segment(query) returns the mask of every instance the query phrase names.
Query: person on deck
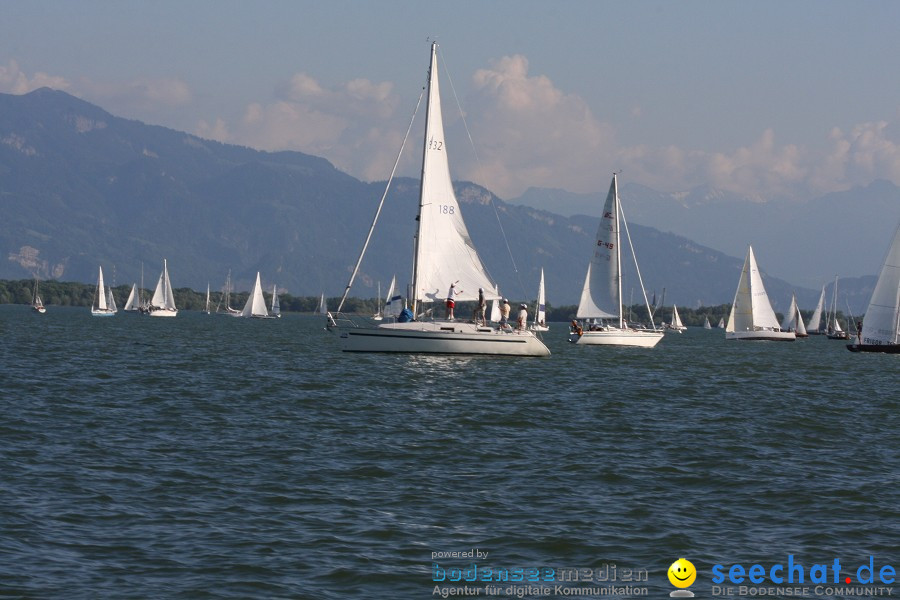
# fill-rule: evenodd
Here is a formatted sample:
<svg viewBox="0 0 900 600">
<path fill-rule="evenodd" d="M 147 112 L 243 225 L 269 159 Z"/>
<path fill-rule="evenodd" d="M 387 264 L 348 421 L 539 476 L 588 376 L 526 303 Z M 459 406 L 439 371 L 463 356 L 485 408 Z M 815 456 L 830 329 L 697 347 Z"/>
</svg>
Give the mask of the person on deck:
<svg viewBox="0 0 900 600">
<path fill-rule="evenodd" d="M 447 316 L 448 320 L 454 320 L 455 299 L 462 291 L 456 289 L 456 282 L 450 284 L 446 301 L 447 312 Z"/>
</svg>

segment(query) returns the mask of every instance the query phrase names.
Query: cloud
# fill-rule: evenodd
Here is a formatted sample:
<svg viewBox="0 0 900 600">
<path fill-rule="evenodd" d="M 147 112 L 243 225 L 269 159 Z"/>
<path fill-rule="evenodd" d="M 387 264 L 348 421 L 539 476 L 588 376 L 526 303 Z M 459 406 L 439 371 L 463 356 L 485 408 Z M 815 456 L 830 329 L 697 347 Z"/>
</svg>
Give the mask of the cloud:
<svg viewBox="0 0 900 600">
<path fill-rule="evenodd" d="M 69 90 L 71 86 L 70 82 L 62 77 L 49 75 L 42 72 L 36 72 L 30 78 L 21 70 L 15 60 L 10 59 L 5 66 L 0 65 L 0 92 L 21 95 L 43 87 L 49 87 L 60 90 Z"/>
</svg>

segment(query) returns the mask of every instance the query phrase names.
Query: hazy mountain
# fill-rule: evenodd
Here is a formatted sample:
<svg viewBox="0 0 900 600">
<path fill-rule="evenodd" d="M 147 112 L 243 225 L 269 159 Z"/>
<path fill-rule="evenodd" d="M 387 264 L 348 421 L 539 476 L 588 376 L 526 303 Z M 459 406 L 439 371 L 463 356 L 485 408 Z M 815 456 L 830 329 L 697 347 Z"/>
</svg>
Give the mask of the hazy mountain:
<svg viewBox="0 0 900 600">
<path fill-rule="evenodd" d="M 827 195 L 805 202 L 774 201 L 763 203 L 703 186 L 681 194 L 666 194 L 620 179 L 620 192 L 627 216 L 634 221 L 665 231 L 669 231 L 735 256 L 744 255 L 748 244 L 752 244 L 756 252 L 768 257 L 763 264 L 770 273 L 807 287 L 819 287 L 839 274 L 842 278 L 878 273 L 894 231 L 900 219 L 900 189 L 889 181 L 879 180 L 867 186 Z M 577 214 L 598 215 L 607 190 L 591 194 L 577 194 L 555 189 L 531 188 L 510 203 L 535 207 L 569 216 Z"/>
<path fill-rule="evenodd" d="M 139 280 L 143 263 L 145 284 L 151 288 L 166 257 L 175 287 L 220 288 L 230 268 L 238 290 L 248 288 L 259 270 L 267 287 L 274 283 L 295 295 L 339 294 L 343 290 L 386 183 L 365 183 L 335 169 L 327 160 L 295 152 L 268 153 L 206 140 L 185 133 L 119 118 L 65 93 L 44 88 L 23 96 L 0 95 L 0 200 L 4 217 L 0 223 L 0 278 L 23 278 L 37 272 L 41 277 L 91 282 L 102 263 L 108 282 L 127 283 Z M 550 304 L 577 304 L 599 219 L 594 216 L 566 216 L 504 202 L 476 184 L 458 183 L 457 188 L 471 236 L 502 292 L 517 300 L 535 296 L 540 267 L 545 269 Z M 628 202 L 626 210 L 648 292 L 666 293 L 666 302 L 686 305 L 731 303 L 747 245 L 743 245 L 732 257 L 678 235 L 639 225 L 650 220 Z M 379 281 L 384 289 L 395 273 L 401 282 L 409 279 L 418 189 L 417 180 L 399 179 L 394 182 L 353 294 L 372 297 Z M 770 276 L 765 283 L 777 309 L 785 309 L 795 288 L 802 306 L 811 307 L 818 295 L 817 289 L 801 289 Z M 770 248 L 754 246 L 764 272 L 784 258 Z M 640 290 L 627 258 L 625 296 L 640 302 Z M 637 196 L 636 188 L 625 188 L 622 196 Z M 855 284 L 849 282 L 840 289 L 852 291 Z"/>
</svg>

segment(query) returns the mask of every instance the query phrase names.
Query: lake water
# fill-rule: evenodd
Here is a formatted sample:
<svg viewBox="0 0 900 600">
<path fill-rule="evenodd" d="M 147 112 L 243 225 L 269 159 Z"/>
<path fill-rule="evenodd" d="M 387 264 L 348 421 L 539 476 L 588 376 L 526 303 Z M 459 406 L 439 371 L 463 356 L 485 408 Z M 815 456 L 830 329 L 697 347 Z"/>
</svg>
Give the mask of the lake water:
<svg viewBox="0 0 900 600">
<path fill-rule="evenodd" d="M 257 321 L 182 312 L 174 321 L 121 314 L 109 319 L 90 318 L 88 309 L 51 307 L 43 317 L 22 306 L 0 306 L 0 596 L 31 598 L 423 598 L 464 583 L 434 582 L 474 563 L 481 569 L 547 568 L 614 569 L 620 586 L 627 570 L 647 570 L 646 595 L 663 599 L 672 589 L 665 571 L 683 555 L 697 566 L 697 597 L 711 597 L 713 565 L 786 563 L 789 555 L 807 568 L 840 559 L 842 580 L 873 558 L 876 571 L 886 563 L 900 571 L 900 356 L 848 353 L 841 342 L 815 337 L 793 343 L 727 343 L 721 330 L 694 329 L 667 337 L 653 350 L 577 347 L 566 343 L 565 323 L 554 323 L 544 338 L 554 355 L 543 359 L 342 354 L 320 318 L 290 314 L 279 320 Z M 473 549 L 489 554 L 480 558 L 438 556 Z M 526 597 L 562 597 L 552 589 Z"/>
</svg>

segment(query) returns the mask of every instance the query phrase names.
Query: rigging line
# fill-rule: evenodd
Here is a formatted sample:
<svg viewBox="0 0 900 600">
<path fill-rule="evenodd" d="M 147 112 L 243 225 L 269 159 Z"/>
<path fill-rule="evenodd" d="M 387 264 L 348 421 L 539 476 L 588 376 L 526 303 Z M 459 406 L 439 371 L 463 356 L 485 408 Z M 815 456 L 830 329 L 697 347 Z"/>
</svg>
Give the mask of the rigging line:
<svg viewBox="0 0 900 600">
<path fill-rule="evenodd" d="M 384 192 L 379 203 L 362 249 L 359 256 L 350 278 L 347 284 L 336 312 L 340 313 L 343 305 L 348 295 L 354 280 L 357 274 L 382 209 L 407 141 L 416 115 L 425 92 L 424 87 L 418 99 L 418 100 L 407 130 L 401 147 L 394 164 Z"/>
<path fill-rule="evenodd" d="M 445 69 L 444 69 L 459 110 L 462 122 L 475 157 L 478 172 L 483 174 L 483 168 L 463 111 L 445 60 L 442 51 L 441 56 Z M 494 201 L 494 194 L 485 188 L 488 193 L 490 202 L 493 209 L 503 239 L 518 282 L 524 298 L 526 298 L 527 294 L 518 269 L 502 223 L 499 216 L 499 212 Z M 491 280 L 495 279 L 491 276 Z"/>
<path fill-rule="evenodd" d="M 621 202 L 618 202 L 618 208 L 625 228 L 632 254 L 637 274 L 644 298 L 647 309 L 651 319 L 651 324 L 655 332 L 657 330 L 656 325 L 650 308 L 650 304 L 643 283 L 636 257 L 636 254 L 633 247 L 633 244 L 627 222 L 621 206 Z"/>
</svg>

